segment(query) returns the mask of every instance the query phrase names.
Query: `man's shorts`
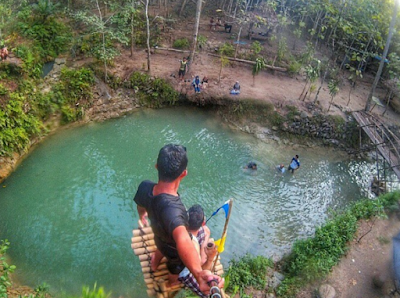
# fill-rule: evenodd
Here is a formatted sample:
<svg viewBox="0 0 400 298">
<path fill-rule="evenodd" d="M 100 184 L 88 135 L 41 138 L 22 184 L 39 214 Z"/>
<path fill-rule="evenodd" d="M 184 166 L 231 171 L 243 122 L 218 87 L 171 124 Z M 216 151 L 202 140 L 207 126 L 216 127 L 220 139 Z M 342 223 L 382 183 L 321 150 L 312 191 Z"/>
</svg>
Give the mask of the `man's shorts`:
<svg viewBox="0 0 400 298">
<path fill-rule="evenodd" d="M 178 73 L 179 76 L 182 76 L 180 75 L 184 76 L 186 71 L 185 70 L 181 70 L 181 68 Z"/>
</svg>

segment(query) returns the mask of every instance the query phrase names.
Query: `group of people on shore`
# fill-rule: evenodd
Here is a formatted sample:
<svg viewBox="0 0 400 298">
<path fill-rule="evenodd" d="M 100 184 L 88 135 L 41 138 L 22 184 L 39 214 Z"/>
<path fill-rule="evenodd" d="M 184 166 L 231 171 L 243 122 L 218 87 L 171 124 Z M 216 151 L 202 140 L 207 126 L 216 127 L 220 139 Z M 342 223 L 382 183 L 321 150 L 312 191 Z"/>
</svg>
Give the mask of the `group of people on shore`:
<svg viewBox="0 0 400 298">
<path fill-rule="evenodd" d="M 201 78 L 197 75 L 196 75 L 192 82 L 192 86 L 194 87 L 195 93 L 200 93 L 201 88 L 202 89 L 206 89 L 208 85 L 208 80 L 207 76 L 204 76 L 202 80 L 199 79 Z"/>
<path fill-rule="evenodd" d="M 160 149 L 155 167 L 158 172 L 158 183 L 147 180 L 140 183 L 134 198 L 140 219 L 144 225 L 148 225 L 148 219 L 153 230 L 155 242 L 157 249 L 153 254 L 151 260 L 151 269 L 155 271 L 162 258 L 166 256 L 170 286 L 180 281 L 200 297 L 206 298 L 210 291 L 211 283 L 218 284 L 219 289 L 223 287 L 224 279 L 210 271 L 212 262 L 216 254 L 216 249 L 205 250 L 211 232 L 205 225 L 205 218 L 203 209 L 198 205 L 194 205 L 187 212 L 178 192 L 181 181 L 188 174 L 187 167 L 188 161 L 186 147 L 179 145 L 169 144 Z"/>
<path fill-rule="evenodd" d="M 287 171 L 290 171 L 293 175 L 294 171 L 295 171 L 299 169 L 300 167 L 299 155 L 295 155 L 292 159 L 288 167 L 287 166 Z M 257 164 L 254 162 L 250 162 L 244 167 L 247 169 L 257 170 Z M 282 174 L 286 172 L 286 168 L 285 168 L 284 164 L 279 164 L 281 165 L 277 165 L 275 169 Z"/>
<path fill-rule="evenodd" d="M 195 93 L 200 93 L 202 89 L 206 89 L 209 83 L 209 80 L 207 76 L 205 76 L 201 79 L 200 80 L 200 76 L 196 75 L 191 83 L 194 89 Z M 180 82 L 184 82 L 189 63 L 187 58 L 183 56 L 183 60 L 179 60 L 180 64 L 179 70 L 178 73 L 178 78 Z M 232 88 L 230 92 L 230 94 L 236 95 L 240 94 L 240 86 L 239 81 L 236 81 Z"/>
</svg>

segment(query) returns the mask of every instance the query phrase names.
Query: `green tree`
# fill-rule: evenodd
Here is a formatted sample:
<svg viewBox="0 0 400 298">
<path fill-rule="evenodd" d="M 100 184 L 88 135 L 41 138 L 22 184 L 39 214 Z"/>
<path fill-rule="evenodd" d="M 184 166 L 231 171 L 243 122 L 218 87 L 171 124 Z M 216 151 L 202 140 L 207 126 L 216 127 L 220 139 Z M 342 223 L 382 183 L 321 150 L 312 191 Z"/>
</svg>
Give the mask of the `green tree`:
<svg viewBox="0 0 400 298">
<path fill-rule="evenodd" d="M 330 109 L 333 102 L 334 97 L 336 96 L 339 91 L 338 81 L 336 80 L 330 80 L 328 84 L 329 92 L 330 96 L 331 94 L 331 99 L 329 104 L 328 111 L 328 113 Z"/>
<path fill-rule="evenodd" d="M 255 86 L 255 76 L 259 74 L 260 71 L 266 67 L 266 63 L 264 58 L 260 57 L 259 56 L 256 60 L 252 70 L 253 82 L 253 86 Z"/>
<path fill-rule="evenodd" d="M 98 60 L 103 63 L 104 71 L 104 79 L 106 83 L 108 80 L 108 65 L 119 53 L 114 44 L 114 42 L 119 42 L 126 45 L 128 44 L 128 39 L 123 28 L 119 23 L 121 15 L 116 12 L 120 11 L 112 11 L 105 13 L 107 1 L 103 0 L 89 0 L 88 5 L 88 9 L 84 11 L 79 11 L 73 14 L 75 19 L 85 24 L 86 34 L 92 36 L 92 44 L 88 53 L 93 56 Z M 115 24 L 119 24 L 121 26 L 115 26 Z"/>
<path fill-rule="evenodd" d="M 306 82 L 302 92 L 299 97 L 299 99 L 304 101 L 309 92 L 312 87 L 314 82 L 316 81 L 320 74 L 320 68 L 321 64 L 320 60 L 316 59 L 314 59 L 305 69 L 306 78 Z"/>
<path fill-rule="evenodd" d="M 220 82 L 221 78 L 222 71 L 223 67 L 227 66 L 229 64 L 229 60 L 227 57 L 232 55 L 234 49 L 232 45 L 228 43 L 226 43 L 219 49 L 220 57 L 220 68 L 218 82 Z"/>
</svg>

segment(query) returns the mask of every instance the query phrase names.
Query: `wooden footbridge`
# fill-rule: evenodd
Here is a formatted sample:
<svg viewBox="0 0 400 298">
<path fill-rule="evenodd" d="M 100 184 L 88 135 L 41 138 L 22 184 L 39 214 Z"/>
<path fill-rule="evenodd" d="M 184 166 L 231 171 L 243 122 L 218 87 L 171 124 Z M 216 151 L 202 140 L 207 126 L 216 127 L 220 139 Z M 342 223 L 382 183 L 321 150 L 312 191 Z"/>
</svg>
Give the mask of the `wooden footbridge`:
<svg viewBox="0 0 400 298">
<path fill-rule="evenodd" d="M 382 156 L 386 162 L 383 168 L 378 166 L 378 181 L 388 182 L 386 175 L 386 170 L 391 168 L 400 181 L 400 139 L 386 126 L 377 118 L 371 114 L 364 111 L 356 111 L 352 113 L 354 118 L 358 123 L 360 127 L 368 136 L 372 142 L 375 148 L 376 152 Z M 378 157 L 377 160 L 378 163 Z"/>
</svg>

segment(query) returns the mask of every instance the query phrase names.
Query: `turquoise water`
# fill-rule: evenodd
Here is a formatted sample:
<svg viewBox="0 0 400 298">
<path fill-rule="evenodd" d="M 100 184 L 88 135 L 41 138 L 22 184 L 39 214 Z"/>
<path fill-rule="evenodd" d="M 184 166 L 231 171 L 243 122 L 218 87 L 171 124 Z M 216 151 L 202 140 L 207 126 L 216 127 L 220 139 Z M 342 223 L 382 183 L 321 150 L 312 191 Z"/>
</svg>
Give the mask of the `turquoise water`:
<svg viewBox="0 0 400 298">
<path fill-rule="evenodd" d="M 188 175 L 181 184 L 180 193 L 183 201 L 187 207 L 200 202 L 208 216 L 229 198 L 235 198 L 225 251 L 222 255 L 223 264 L 227 265 L 230 258 L 249 252 L 270 257 L 279 256 L 288 251 L 294 240 L 312 235 L 315 228 L 326 220 L 330 209 L 338 209 L 369 194 L 366 190 L 374 165 L 363 161 L 351 161 L 348 156 L 323 148 L 294 148 L 263 143 L 249 135 L 230 131 L 212 114 L 193 108 L 177 108 L 160 110 L 143 110 L 123 118 L 60 131 L 40 144 L 7 180 L 0 186 L 0 239 L 9 239 L 11 243 L 10 255 L 13 264 L 17 265 L 16 278 L 24 284 L 35 286 L 43 282 L 48 283 L 54 293 L 78 294 L 83 284 L 92 286 L 95 282 L 113 293 L 113 297 L 146 297 L 140 266 L 130 247 L 131 230 L 137 227 L 138 216 L 132 199 L 140 182 L 145 179 L 156 180 L 157 175 L 154 167 L 159 148 L 168 143 L 180 143 L 187 147 L 189 159 Z M 301 168 L 294 174 L 279 175 L 273 168 L 282 162 L 287 166 L 294 154 L 300 154 Z M 224 214 L 218 214 L 208 223 L 214 238 L 219 238 L 224 224 Z M 258 163 L 258 171 L 242 169 L 250 160 Z"/>
</svg>

